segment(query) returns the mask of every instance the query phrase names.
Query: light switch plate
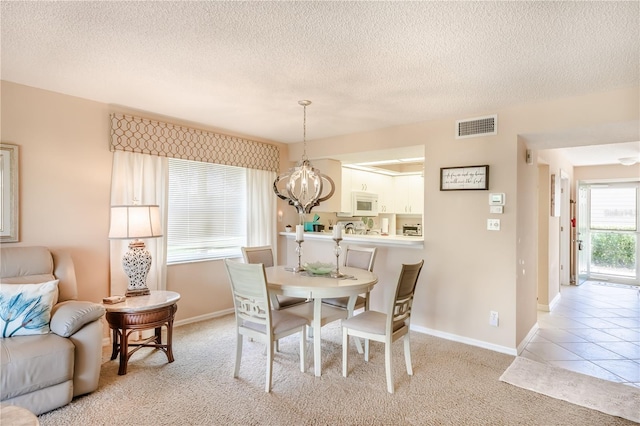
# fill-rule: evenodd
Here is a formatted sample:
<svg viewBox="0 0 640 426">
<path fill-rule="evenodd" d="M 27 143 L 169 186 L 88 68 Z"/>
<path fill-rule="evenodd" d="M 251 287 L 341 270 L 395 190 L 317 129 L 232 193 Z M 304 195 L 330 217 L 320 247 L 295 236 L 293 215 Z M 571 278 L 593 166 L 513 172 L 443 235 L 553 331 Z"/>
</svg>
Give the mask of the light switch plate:
<svg viewBox="0 0 640 426">
<path fill-rule="evenodd" d="M 500 229 L 500 219 L 488 219 L 487 222 L 487 229 L 493 231 L 499 231 Z"/>
<path fill-rule="evenodd" d="M 505 194 L 503 193 L 490 193 L 489 196 L 489 205 L 501 205 L 499 206 L 505 205 Z"/>
<path fill-rule="evenodd" d="M 490 311 L 489 324 L 490 325 L 496 327 L 500 326 L 499 325 L 499 315 L 497 311 Z"/>
<path fill-rule="evenodd" d="M 503 206 L 490 206 L 490 213 L 495 214 L 503 214 Z"/>
</svg>

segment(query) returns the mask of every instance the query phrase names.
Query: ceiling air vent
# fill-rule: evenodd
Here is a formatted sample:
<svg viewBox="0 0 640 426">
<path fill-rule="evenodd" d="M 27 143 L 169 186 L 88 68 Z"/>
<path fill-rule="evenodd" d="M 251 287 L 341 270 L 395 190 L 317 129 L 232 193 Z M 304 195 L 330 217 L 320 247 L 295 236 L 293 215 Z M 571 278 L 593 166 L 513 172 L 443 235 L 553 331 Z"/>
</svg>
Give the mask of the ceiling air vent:
<svg viewBox="0 0 640 426">
<path fill-rule="evenodd" d="M 475 137 L 490 135 L 497 135 L 497 115 L 489 115 L 491 116 L 480 117 L 456 121 L 456 139 Z"/>
</svg>

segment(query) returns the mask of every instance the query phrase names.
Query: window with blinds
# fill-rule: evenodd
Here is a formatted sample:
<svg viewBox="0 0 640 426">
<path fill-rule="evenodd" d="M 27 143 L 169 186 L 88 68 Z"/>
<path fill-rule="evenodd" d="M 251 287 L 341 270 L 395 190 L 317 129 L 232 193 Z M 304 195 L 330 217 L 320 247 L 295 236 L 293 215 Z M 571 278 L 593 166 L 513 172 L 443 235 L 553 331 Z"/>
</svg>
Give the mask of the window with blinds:
<svg viewBox="0 0 640 426">
<path fill-rule="evenodd" d="M 169 163 L 168 226 L 167 237 L 167 264 L 222 258 L 241 255 L 240 247 L 246 245 L 247 189 L 245 168 L 170 158 Z"/>
<path fill-rule="evenodd" d="M 605 230 L 632 231 L 637 230 L 637 189 L 633 186 L 616 186 L 612 184 L 611 186 L 599 187 L 591 186 L 590 229 Z"/>
<path fill-rule="evenodd" d="M 638 224 L 640 217 L 638 210 L 638 183 L 611 183 L 602 185 L 594 184 L 589 187 L 590 204 L 588 213 L 589 217 L 589 227 L 585 236 L 589 242 L 589 251 L 590 259 L 588 270 L 590 274 L 604 275 L 613 279 L 626 279 L 633 283 L 637 282 L 640 270 L 638 259 Z"/>
</svg>

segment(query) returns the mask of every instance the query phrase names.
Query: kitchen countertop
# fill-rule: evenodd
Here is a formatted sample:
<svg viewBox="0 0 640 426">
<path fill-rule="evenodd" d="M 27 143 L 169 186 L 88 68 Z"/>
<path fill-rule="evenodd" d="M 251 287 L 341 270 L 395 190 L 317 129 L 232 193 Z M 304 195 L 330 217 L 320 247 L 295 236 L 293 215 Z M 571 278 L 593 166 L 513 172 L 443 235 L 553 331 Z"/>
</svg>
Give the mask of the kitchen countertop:
<svg viewBox="0 0 640 426">
<path fill-rule="evenodd" d="M 341 243 L 358 243 L 378 245 L 399 246 L 410 248 L 424 248 L 424 236 L 413 236 L 391 235 L 386 236 L 375 234 L 347 234 L 343 233 L 343 239 Z M 332 233 L 330 232 L 305 232 L 304 235 L 305 240 L 332 240 Z M 284 236 L 290 239 L 295 238 L 296 232 L 280 232 L 279 235 Z"/>
</svg>

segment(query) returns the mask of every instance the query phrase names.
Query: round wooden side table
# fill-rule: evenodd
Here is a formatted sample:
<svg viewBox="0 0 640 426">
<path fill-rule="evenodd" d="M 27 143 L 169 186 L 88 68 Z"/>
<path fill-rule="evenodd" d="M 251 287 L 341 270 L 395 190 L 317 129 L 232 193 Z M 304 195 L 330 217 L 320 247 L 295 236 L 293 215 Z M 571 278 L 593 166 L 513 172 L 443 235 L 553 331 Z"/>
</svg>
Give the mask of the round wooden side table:
<svg viewBox="0 0 640 426">
<path fill-rule="evenodd" d="M 111 361 L 120 355 L 119 375 L 126 375 L 128 361 L 133 353 L 143 347 L 152 347 L 164 351 L 170 364 L 174 359 L 172 348 L 172 336 L 174 316 L 177 309 L 177 302 L 180 298 L 180 293 L 169 291 L 151 291 L 150 295 L 127 297 L 125 301 L 117 304 L 104 304 L 107 322 L 112 330 L 113 347 Z M 135 331 L 148 330 L 155 329 L 155 335 L 129 344 L 129 335 Z M 166 326 L 167 334 L 166 344 L 162 344 L 162 326 Z"/>
<path fill-rule="evenodd" d="M 39 419 L 33 413 L 26 409 L 18 406 L 10 405 L 3 405 L 0 405 L 0 425 L 23 426 L 39 426 Z"/>
</svg>

